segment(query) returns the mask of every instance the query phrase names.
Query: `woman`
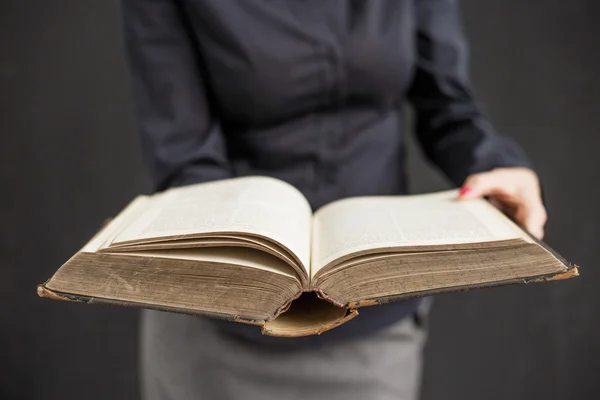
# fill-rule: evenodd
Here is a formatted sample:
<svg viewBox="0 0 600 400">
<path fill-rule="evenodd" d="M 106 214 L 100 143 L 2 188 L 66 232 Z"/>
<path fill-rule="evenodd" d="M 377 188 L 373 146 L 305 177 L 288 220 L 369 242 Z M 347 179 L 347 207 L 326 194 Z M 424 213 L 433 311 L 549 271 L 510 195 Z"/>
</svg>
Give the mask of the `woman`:
<svg viewBox="0 0 600 400">
<path fill-rule="evenodd" d="M 269 175 L 288 181 L 302 191 L 315 209 L 345 196 L 401 194 L 406 190 L 404 142 L 405 104 L 411 104 L 416 113 L 416 134 L 427 156 L 457 185 L 464 184 L 460 195 L 467 199 L 486 195 L 539 238 L 546 218 L 537 178 L 518 146 L 495 133 L 472 98 L 467 76 L 467 54 L 455 0 L 392 0 L 388 1 L 290 0 L 253 1 L 247 0 L 124 0 L 124 20 L 144 148 L 158 189 L 243 175 Z M 144 312 L 142 327 L 142 378 L 144 399 L 415 399 L 418 394 L 421 349 L 424 341 L 423 304 L 415 300 L 361 310 L 361 317 L 323 335 L 294 340 L 262 337 L 256 328 L 201 318 L 149 311 Z"/>
</svg>

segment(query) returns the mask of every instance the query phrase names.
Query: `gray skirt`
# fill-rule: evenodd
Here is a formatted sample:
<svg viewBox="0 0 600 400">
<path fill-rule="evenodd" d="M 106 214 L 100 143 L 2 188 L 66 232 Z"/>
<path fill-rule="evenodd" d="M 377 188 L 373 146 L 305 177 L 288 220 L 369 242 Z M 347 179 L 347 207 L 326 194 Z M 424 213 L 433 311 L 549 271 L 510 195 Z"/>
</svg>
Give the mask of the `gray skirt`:
<svg viewBox="0 0 600 400">
<path fill-rule="evenodd" d="M 153 311 L 143 311 L 142 323 L 141 372 L 143 400 L 259 400 L 305 400 L 309 399 L 372 400 L 414 400 L 418 398 L 422 361 L 422 352 L 426 336 L 426 327 L 413 318 L 405 318 L 397 323 L 366 337 L 316 346 L 285 346 L 253 341 L 223 332 L 214 321 L 205 318 Z"/>
</svg>

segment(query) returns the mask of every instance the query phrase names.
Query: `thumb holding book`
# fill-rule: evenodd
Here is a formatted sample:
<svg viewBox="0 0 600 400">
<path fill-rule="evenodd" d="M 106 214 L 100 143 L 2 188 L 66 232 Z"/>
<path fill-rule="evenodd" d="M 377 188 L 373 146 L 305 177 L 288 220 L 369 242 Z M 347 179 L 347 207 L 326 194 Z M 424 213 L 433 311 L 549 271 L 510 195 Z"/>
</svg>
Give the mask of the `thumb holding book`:
<svg viewBox="0 0 600 400">
<path fill-rule="evenodd" d="M 488 197 L 491 203 L 507 214 L 516 222 L 522 226 L 538 239 L 542 239 L 544 235 L 544 228 L 547 218 L 547 213 L 542 200 L 540 184 L 537 175 L 531 169 L 518 167 L 512 168 L 499 168 L 486 172 L 474 174 L 467 177 L 459 193 L 459 200 L 466 200 L 484 197 Z"/>
</svg>

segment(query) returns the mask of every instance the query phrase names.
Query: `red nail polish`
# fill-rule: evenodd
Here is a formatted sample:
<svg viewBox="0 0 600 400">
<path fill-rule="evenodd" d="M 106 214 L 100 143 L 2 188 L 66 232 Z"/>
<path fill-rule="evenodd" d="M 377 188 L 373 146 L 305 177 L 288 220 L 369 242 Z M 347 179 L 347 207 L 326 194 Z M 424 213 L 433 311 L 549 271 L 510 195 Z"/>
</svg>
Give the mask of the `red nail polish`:
<svg viewBox="0 0 600 400">
<path fill-rule="evenodd" d="M 459 193 L 459 196 L 462 197 L 467 195 L 473 190 L 470 187 L 466 186 L 464 187 L 462 187 Z"/>
</svg>

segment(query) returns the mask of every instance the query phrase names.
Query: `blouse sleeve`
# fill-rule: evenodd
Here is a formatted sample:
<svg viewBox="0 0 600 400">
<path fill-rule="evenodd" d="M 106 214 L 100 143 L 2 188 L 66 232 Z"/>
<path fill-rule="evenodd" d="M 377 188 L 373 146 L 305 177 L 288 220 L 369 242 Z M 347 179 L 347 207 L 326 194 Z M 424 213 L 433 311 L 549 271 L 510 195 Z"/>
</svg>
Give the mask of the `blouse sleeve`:
<svg viewBox="0 0 600 400">
<path fill-rule="evenodd" d="M 125 36 L 133 82 L 133 91 L 144 153 L 149 163 L 157 190 L 162 190 L 170 186 L 182 185 L 230 177 L 231 172 L 227 157 L 224 137 L 207 98 L 207 89 L 197 47 L 194 42 L 182 10 L 174 0 L 122 0 Z"/>
<path fill-rule="evenodd" d="M 530 163 L 521 149 L 516 143 L 496 133 L 479 106 L 473 98 L 468 77 L 468 49 L 461 25 L 457 0 L 421 0 L 416 2 L 417 12 L 417 45 L 418 59 L 414 78 L 408 95 L 415 112 L 416 122 L 416 135 L 427 157 L 443 171 L 456 185 L 460 185 L 469 174 L 486 171 L 494 168 L 519 166 L 530 167 Z"/>
</svg>

